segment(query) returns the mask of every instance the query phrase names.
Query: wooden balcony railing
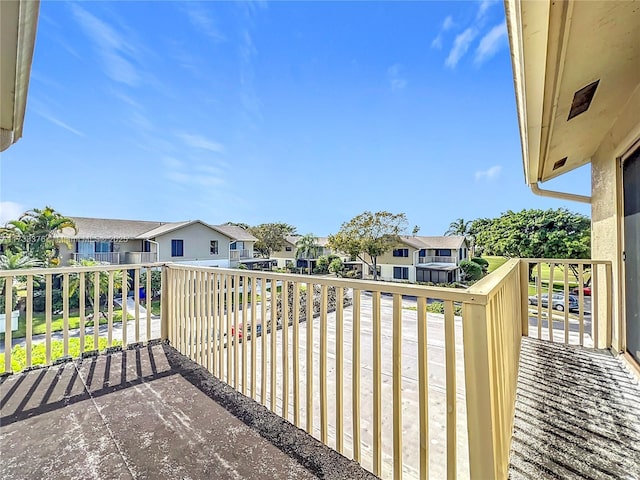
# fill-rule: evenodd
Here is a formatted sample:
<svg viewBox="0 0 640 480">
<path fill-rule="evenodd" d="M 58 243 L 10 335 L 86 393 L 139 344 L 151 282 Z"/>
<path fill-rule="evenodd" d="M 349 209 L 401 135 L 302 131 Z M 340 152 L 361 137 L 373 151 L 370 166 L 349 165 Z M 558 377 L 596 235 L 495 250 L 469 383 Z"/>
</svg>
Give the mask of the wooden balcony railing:
<svg viewBox="0 0 640 480">
<path fill-rule="evenodd" d="M 597 317 L 598 312 L 611 312 L 611 263 L 588 260 L 512 260 L 466 290 L 414 285 L 171 264 L 82 267 L 0 271 L 0 285 L 22 298 L 21 321 L 25 323 L 26 368 L 32 366 L 32 351 L 38 341 L 46 344 L 46 365 L 56 360 L 51 348 L 54 319 L 54 284 L 61 288 L 63 355 L 69 355 L 69 337 L 80 337 L 81 351 L 98 349 L 101 337 L 105 346 L 162 339 L 230 385 L 383 478 L 419 477 L 444 478 L 507 478 L 521 337 L 535 331 L 553 341 L 575 341 L 587 347 L 590 334 L 598 347 L 610 346 L 611 316 Z M 579 293 L 579 309 L 566 319 L 558 317 L 559 309 L 528 305 L 529 294 L 542 298 L 544 278 L 571 280 L 570 265 L 576 265 L 576 284 L 591 276 L 592 294 L 588 303 Z M 33 327 L 40 319 L 34 312 L 35 289 L 45 295 L 44 337 L 35 338 Z M 161 313 L 152 317 L 151 312 L 159 306 L 150 299 L 152 271 L 161 270 Z M 11 319 L 7 316 L 4 343 L 4 370 L 12 371 L 12 344 Z M 78 312 L 70 312 L 72 284 L 77 287 Z M 101 328 L 88 327 L 90 313 L 95 318 L 106 317 Z M 8 294 L 5 312 L 11 314 L 14 294 Z M 80 316 L 77 328 L 70 327 L 71 314 Z M 571 291 L 570 281 L 565 281 L 562 288 Z M 116 322 L 116 313 L 128 321 Z"/>
</svg>

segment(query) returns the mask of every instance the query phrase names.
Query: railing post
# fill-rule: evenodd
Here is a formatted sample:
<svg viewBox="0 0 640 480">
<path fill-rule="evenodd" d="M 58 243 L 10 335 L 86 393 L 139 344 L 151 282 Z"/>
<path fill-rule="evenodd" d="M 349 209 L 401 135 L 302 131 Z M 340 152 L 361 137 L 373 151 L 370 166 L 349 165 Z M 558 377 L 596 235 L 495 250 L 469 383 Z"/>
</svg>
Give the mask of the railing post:
<svg viewBox="0 0 640 480">
<path fill-rule="evenodd" d="M 505 472 L 498 472 L 494 443 L 497 432 L 496 420 L 492 408 L 492 396 L 490 364 L 490 350 L 487 319 L 487 306 L 463 303 L 463 333 L 468 435 L 470 480 L 497 479 L 506 477 Z"/>
<path fill-rule="evenodd" d="M 521 260 L 519 265 L 521 294 L 520 296 L 521 304 L 522 336 L 528 336 L 529 332 L 529 306 L 528 301 L 529 271 L 529 262 L 526 260 Z"/>
<path fill-rule="evenodd" d="M 169 306 L 169 296 L 173 293 L 170 288 L 169 273 L 168 266 L 164 265 L 161 268 L 161 308 L 160 312 L 161 332 L 161 339 L 173 341 L 169 337 L 170 314 L 168 306 Z M 148 317 L 147 321 L 149 321 Z"/>
</svg>

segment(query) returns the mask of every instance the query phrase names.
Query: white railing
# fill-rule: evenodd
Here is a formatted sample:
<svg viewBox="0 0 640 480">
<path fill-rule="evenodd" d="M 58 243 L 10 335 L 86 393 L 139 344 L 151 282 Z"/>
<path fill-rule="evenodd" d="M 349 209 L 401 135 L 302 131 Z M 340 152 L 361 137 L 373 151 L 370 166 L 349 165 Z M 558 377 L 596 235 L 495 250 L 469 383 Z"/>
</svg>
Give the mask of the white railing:
<svg viewBox="0 0 640 480">
<path fill-rule="evenodd" d="M 103 262 L 113 264 L 120 264 L 120 252 L 92 252 L 90 253 L 74 253 L 73 258 L 76 262 L 80 262 L 82 260 L 94 260 L 98 262 Z"/>
<path fill-rule="evenodd" d="M 156 263 L 158 260 L 158 256 L 157 252 L 125 252 L 124 257 L 124 261 L 121 263 L 132 264 L 139 264 Z"/>
<path fill-rule="evenodd" d="M 454 479 L 459 477 L 507 479 L 521 336 L 536 331 L 544 339 L 544 311 L 552 320 L 547 327 L 549 340 L 562 339 L 560 326 L 568 323 L 553 316 L 557 310 L 527 304 L 531 287 L 539 299 L 544 278 L 563 279 L 562 290 L 571 289 L 568 265 L 576 265 L 576 281 L 583 285 L 590 275 L 593 292 L 589 316 L 584 295 L 577 295 L 581 306 L 565 331 L 576 330 L 579 344 L 584 332 L 591 331 L 597 346 L 610 346 L 611 263 L 594 261 L 514 259 L 466 290 L 414 285 L 173 264 L 80 267 L 0 271 L 0 288 L 7 292 L 5 306 L 4 371 L 17 371 L 12 353 L 13 340 L 19 335 L 26 354 L 25 368 L 32 367 L 36 345 L 45 344 L 44 363 L 54 362 L 52 331 L 56 318 L 62 319 L 62 355 L 73 356 L 71 339 L 79 337 L 79 352 L 159 339 L 168 340 L 174 348 L 209 370 L 215 376 L 383 478 L 424 477 Z M 16 297 L 24 297 L 19 330 L 13 333 L 10 316 Z M 151 272 L 161 269 L 161 300 L 153 300 Z M 33 309 L 39 293 L 46 298 L 42 314 Z M 99 329 L 89 325 L 89 314 L 105 322 Z M 59 281 L 61 288 L 57 301 L 51 289 Z M 157 309 L 161 302 L 160 317 L 144 314 Z M 599 330 L 598 311 L 607 314 Z M 134 293 L 128 302 L 119 301 L 132 289 Z M 529 264 L 535 283 L 529 284 Z M 132 271 L 128 281 L 118 281 Z M 563 275 L 554 275 L 561 264 Z"/>
<path fill-rule="evenodd" d="M 158 264 L 121 266 L 105 265 L 81 267 L 48 268 L 0 271 L 0 288 L 5 301 L 4 314 L 9 313 L 17 306 L 20 313 L 18 329 L 12 328 L 11 321 L 5 317 L 4 350 L 0 371 L 11 372 L 33 367 L 38 364 L 49 365 L 61 357 L 77 357 L 87 351 L 100 351 L 107 348 L 166 338 L 161 317 L 151 313 L 159 310 L 159 300 L 154 300 L 152 286 L 153 272 L 162 266 Z M 62 331 L 62 340 L 54 340 L 54 333 Z M 12 355 L 16 349 L 24 349 L 24 355 Z"/>
<path fill-rule="evenodd" d="M 457 258 L 452 256 L 419 256 L 419 263 L 453 263 L 453 264 L 457 263 Z"/>
<path fill-rule="evenodd" d="M 253 254 L 252 250 L 248 249 L 242 249 L 240 250 L 229 250 L 229 259 L 232 261 L 236 261 L 242 259 L 248 259 L 253 258 Z"/>
<path fill-rule="evenodd" d="M 526 311 L 526 322 L 523 326 L 525 335 L 560 343 L 600 348 L 610 348 L 612 344 L 612 331 L 614 327 L 612 322 L 613 308 L 612 300 L 613 290 L 612 265 L 609 261 L 562 259 L 522 259 L 523 276 L 521 297 L 523 317 Z M 621 332 L 621 325 L 616 325 L 617 332 Z"/>
</svg>

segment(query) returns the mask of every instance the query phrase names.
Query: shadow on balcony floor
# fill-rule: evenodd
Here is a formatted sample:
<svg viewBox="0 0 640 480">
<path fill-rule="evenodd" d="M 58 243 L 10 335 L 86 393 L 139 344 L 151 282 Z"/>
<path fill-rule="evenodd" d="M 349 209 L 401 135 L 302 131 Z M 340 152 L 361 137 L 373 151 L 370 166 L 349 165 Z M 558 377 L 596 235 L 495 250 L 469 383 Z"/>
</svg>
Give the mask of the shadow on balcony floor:
<svg viewBox="0 0 640 480">
<path fill-rule="evenodd" d="M 640 387 L 637 381 L 621 362 L 607 351 L 597 351 L 523 337 L 520 361 L 514 430 L 511 451 L 510 478 L 514 480 L 527 479 L 615 479 L 640 480 Z"/>
<path fill-rule="evenodd" d="M 169 346 L 156 345 L 87 359 L 3 378 L 0 387 L 0 477 L 4 479 L 66 478 L 71 479 L 101 478 L 201 479 L 302 479 L 313 478 L 344 479 L 377 478 L 258 404 L 236 392 Z"/>
</svg>

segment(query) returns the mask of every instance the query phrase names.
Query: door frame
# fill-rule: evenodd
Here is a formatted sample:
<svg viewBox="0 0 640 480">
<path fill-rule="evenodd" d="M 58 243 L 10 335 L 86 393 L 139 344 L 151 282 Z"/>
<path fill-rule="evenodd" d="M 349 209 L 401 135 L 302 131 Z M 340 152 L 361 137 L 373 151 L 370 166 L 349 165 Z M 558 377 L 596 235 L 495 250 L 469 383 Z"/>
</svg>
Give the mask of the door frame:
<svg viewBox="0 0 640 480">
<path fill-rule="evenodd" d="M 624 192 L 624 186 L 623 169 L 625 162 L 637 153 L 640 153 L 640 136 L 633 140 L 630 144 L 624 151 L 624 153 L 617 158 L 616 173 L 617 208 L 618 212 L 617 218 L 618 222 L 618 250 L 620 253 L 617 260 L 618 264 L 618 282 L 621 287 L 619 290 L 620 294 L 617 299 L 619 316 L 618 317 L 618 353 L 621 353 L 636 372 L 640 376 L 640 365 L 632 355 L 630 355 L 627 349 L 626 324 L 626 293 L 627 295 L 625 261 L 623 261 L 622 254 L 625 250 Z"/>
</svg>

